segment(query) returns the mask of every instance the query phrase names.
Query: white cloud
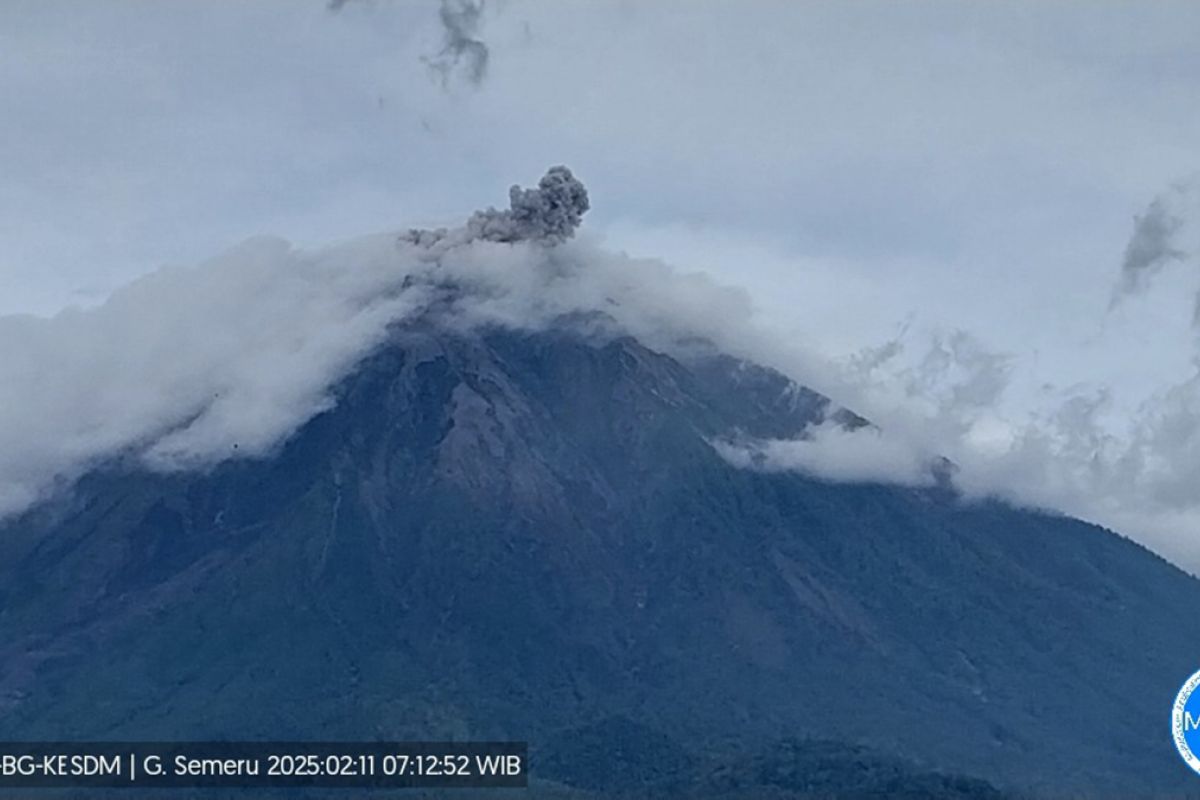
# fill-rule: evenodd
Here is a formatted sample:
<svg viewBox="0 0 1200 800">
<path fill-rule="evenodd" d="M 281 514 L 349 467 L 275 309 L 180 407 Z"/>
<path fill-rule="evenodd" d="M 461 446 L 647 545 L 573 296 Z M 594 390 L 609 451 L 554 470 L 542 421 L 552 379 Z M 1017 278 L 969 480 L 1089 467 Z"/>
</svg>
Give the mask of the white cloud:
<svg viewBox="0 0 1200 800">
<path fill-rule="evenodd" d="M 0 317 L 0 513 L 19 511 L 54 486 L 74 477 L 96 462 L 130 450 L 158 469 L 197 466 L 238 455 L 260 455 L 329 403 L 325 393 L 331 380 L 349 368 L 386 334 L 387 325 L 417 308 L 421 294 L 396 290 L 414 263 L 385 235 L 313 252 L 296 251 L 280 239 L 255 239 L 197 267 L 164 269 L 128 284 L 96 309 L 69 309 L 49 319 L 26 316 Z"/>
<path fill-rule="evenodd" d="M 936 483 L 933 469 L 934 457 L 884 431 L 872 426 L 849 429 L 833 421 L 827 420 L 806 430 L 803 437 L 790 440 L 715 440 L 711 443 L 724 458 L 737 466 L 767 471 L 798 471 L 830 482 L 894 484 L 912 486 L 928 486 Z"/>
<path fill-rule="evenodd" d="M 390 326 L 436 303 L 445 324 L 469 327 L 490 324 L 539 329 L 563 314 L 601 309 L 626 330 L 668 347 L 698 319 L 735 319 L 746 316 L 746 296 L 697 275 L 680 275 L 664 264 L 607 253 L 589 242 L 565 244 L 586 205 L 586 197 L 565 172 L 552 173 L 537 190 L 513 193 L 513 213 L 490 211 L 447 233 L 372 236 L 306 252 L 276 238 L 256 238 L 196 267 L 165 268 L 131 282 L 95 308 L 66 310 L 49 319 L 25 315 L 0 317 L 0 515 L 18 512 L 107 458 L 132 455 L 158 470 L 201 468 L 226 459 L 266 455 L 305 421 L 331 405 L 330 387 L 384 340 Z"/>
</svg>

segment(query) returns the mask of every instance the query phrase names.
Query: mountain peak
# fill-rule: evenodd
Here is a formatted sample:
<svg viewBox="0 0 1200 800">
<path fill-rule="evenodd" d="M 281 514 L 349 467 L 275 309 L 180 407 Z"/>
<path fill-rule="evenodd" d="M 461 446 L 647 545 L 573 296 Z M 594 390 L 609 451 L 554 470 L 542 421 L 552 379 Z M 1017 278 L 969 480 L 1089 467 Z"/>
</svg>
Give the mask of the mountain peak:
<svg viewBox="0 0 1200 800">
<path fill-rule="evenodd" d="M 92 473 L 55 513 L 30 513 L 0 527 L 0 695 L 0 736 L 125 738 L 265 737 L 526 738 L 538 753 L 587 737 L 586 721 L 614 715 L 628 718 L 682 765 L 718 753 L 760 752 L 785 736 L 833 738 L 1008 785 L 1059 788 L 1176 789 L 1173 755 L 1154 739 L 1162 724 L 1158 703 L 1194 661 L 1200 593 L 1194 580 L 1124 539 L 1080 522 L 985 503 L 967 505 L 933 489 L 825 483 L 802 475 L 740 469 L 719 456 L 710 439 L 735 428 L 757 436 L 791 436 L 828 412 L 828 401 L 765 369 L 717 354 L 673 357 L 625 336 L 601 336 L 558 326 L 530 333 L 497 328 L 457 331 L 425 318 L 402 326 L 334 390 L 337 402 L 307 422 L 270 458 L 228 461 L 202 472 L 154 473 L 126 464 Z M 1105 737 L 1078 739 L 1079 725 L 1105 730 Z M 563 762 L 565 780 L 581 767 Z"/>
</svg>

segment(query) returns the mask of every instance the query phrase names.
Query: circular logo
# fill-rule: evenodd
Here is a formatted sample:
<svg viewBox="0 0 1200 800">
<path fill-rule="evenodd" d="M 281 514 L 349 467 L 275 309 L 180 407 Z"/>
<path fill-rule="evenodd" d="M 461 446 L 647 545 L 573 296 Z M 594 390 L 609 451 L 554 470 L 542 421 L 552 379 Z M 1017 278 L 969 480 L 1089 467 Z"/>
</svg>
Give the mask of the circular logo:
<svg viewBox="0 0 1200 800">
<path fill-rule="evenodd" d="M 1172 734 L 1175 745 L 1180 755 L 1193 771 L 1200 773 L 1200 691 L 1196 691 L 1200 684 L 1200 671 L 1196 671 L 1183 685 L 1177 695 L 1172 712 Z"/>
</svg>

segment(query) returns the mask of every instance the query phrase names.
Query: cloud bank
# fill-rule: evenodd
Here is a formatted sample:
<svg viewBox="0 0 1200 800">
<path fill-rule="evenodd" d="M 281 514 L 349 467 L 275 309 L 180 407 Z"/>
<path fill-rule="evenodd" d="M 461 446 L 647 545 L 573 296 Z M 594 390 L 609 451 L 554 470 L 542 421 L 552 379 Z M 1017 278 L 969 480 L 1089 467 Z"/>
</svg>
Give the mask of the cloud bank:
<svg viewBox="0 0 1200 800">
<path fill-rule="evenodd" d="M 49 319 L 23 315 L 0 317 L 0 516 L 21 511 L 101 461 L 129 455 L 158 470 L 200 468 L 229 458 L 263 456 L 311 417 L 330 406 L 329 388 L 386 337 L 389 326 L 427 307 L 448 280 L 480 291 L 478 314 L 467 314 L 470 293 L 462 295 L 455 311 L 464 319 L 488 320 L 498 314 L 497 298 L 521 285 L 519 265 L 539 265 L 547 248 L 570 237 L 587 207 L 586 190 L 565 168 L 554 168 L 535 189 L 512 188 L 510 211 L 480 211 L 462 228 L 432 238 L 438 246 L 387 233 L 312 251 L 298 250 L 279 238 L 255 238 L 199 266 L 164 268 L 118 290 L 102 305 L 86 310 L 68 309 Z M 509 309 L 506 314 L 535 318 L 530 309 Z"/>
<path fill-rule="evenodd" d="M 198 267 L 162 269 L 119 290 L 103 305 L 89 310 L 68 310 L 48 319 L 23 316 L 0 317 L 0 514 L 20 511 L 99 461 L 132 452 L 156 469 L 195 467 L 239 455 L 262 455 L 301 423 L 328 406 L 328 380 L 348 369 L 384 336 L 388 324 L 412 312 L 421 300 L 416 292 L 397 293 L 396 287 L 406 271 L 389 236 L 375 238 L 311 253 L 294 250 L 284 240 L 255 238 Z"/>
<path fill-rule="evenodd" d="M 771 366 L 870 419 L 873 424 L 849 430 L 830 418 L 795 440 L 750 441 L 734 438 L 711 442 L 718 453 L 740 468 L 795 471 L 824 480 L 926 486 L 950 477 L 943 458 L 954 463 L 952 482 L 969 498 L 991 496 L 1072 514 L 1130 532 L 1181 563 L 1200 563 L 1191 535 L 1200 519 L 1193 477 L 1200 473 L 1200 372 L 1148 397 L 1134 415 L 1115 414 L 1107 393 L 1089 386 L 1054 390 L 1035 413 L 1014 417 L 997 411 L 1012 382 L 1013 363 L 964 332 L 939 333 L 915 348 L 907 333 L 836 363 L 758 324 L 749 294 L 658 261 L 612 252 L 576 230 L 589 206 L 587 191 L 566 167 L 554 167 L 533 189 L 512 188 L 509 209 L 476 212 L 460 227 L 371 236 L 307 252 L 278 239 L 258 238 L 196 267 L 163 269 L 125 286 L 97 308 L 65 311 L 50 319 L 22 316 L 0 318 L 0 516 L 20 512 L 102 461 L 131 458 L 154 470 L 197 469 L 229 459 L 268 455 L 304 422 L 331 405 L 330 388 L 388 336 L 389 327 L 416 314 L 436 313 L 442 324 L 467 330 L 490 324 L 536 331 L 566 316 L 602 310 L 617 328 L 658 349 L 686 357 L 699 338 L 734 356 Z"/>
<path fill-rule="evenodd" d="M 899 338 L 843 363 L 845 391 L 857 398 L 855 406 L 886 432 L 886 446 L 876 441 L 878 460 L 859 472 L 863 479 L 912 485 L 913 465 L 927 464 L 931 453 L 953 461 L 953 483 L 966 500 L 993 496 L 1020 505 L 1065 513 L 1107 526 L 1131 536 L 1190 569 L 1200 569 L 1200 496 L 1195 491 L 1195 476 L 1200 475 L 1200 361 L 1175 384 L 1147 392 L 1134 407 L 1118 406 L 1105 385 L 1044 386 L 1037 402 L 1005 407 L 1005 396 L 1012 388 L 1014 374 L 1010 358 L 988 349 L 966 333 L 933 334 L 928 341 L 914 345 Z M 834 458 L 813 464 L 820 450 L 813 450 L 794 468 L 836 480 L 839 467 Z M 775 463 L 784 465 L 803 443 L 774 444 Z"/>
<path fill-rule="evenodd" d="M 298 249 L 281 239 L 259 236 L 197 266 L 163 268 L 124 286 L 95 308 L 66 310 L 48 319 L 25 315 L 0 317 L 0 518 L 22 512 L 102 463 L 131 459 L 154 471 L 202 469 L 230 459 L 267 456 L 309 419 L 332 405 L 331 388 L 388 337 L 389 327 L 435 308 L 441 324 L 468 330 L 489 324 L 536 330 L 552 325 L 563 316 L 602 310 L 616 327 L 658 348 L 681 350 L 680 340 L 712 333 L 733 348 L 753 349 L 752 327 L 740 323 L 752 314 L 748 295 L 697 274 L 682 274 L 664 263 L 610 252 L 593 241 L 571 239 L 589 206 L 586 188 L 564 167 L 553 167 L 533 189 L 511 188 L 509 209 L 477 211 L 461 227 L 379 234 L 313 250 Z"/>
</svg>

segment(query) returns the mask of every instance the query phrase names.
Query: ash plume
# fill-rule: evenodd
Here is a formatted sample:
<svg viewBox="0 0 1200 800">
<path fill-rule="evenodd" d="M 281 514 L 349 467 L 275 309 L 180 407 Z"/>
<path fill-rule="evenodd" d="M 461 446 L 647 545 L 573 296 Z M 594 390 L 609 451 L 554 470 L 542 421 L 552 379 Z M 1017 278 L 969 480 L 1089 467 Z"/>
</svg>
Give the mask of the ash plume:
<svg viewBox="0 0 1200 800">
<path fill-rule="evenodd" d="M 480 240 L 509 243 L 524 241 L 550 246 L 562 243 L 573 236 L 589 206 L 588 194 L 585 186 L 564 165 L 550 168 L 535 188 L 523 189 L 515 184 L 509 190 L 510 208 L 506 210 L 491 208 L 475 212 L 468 220 L 464 228 L 454 231 L 412 229 L 402 239 L 411 243 L 428 247 L 448 239 L 455 245 Z"/>
<path fill-rule="evenodd" d="M 503 242 L 529 240 L 549 244 L 557 244 L 573 236 L 589 206 L 588 192 L 583 185 L 566 166 L 556 166 L 549 169 L 535 188 L 523 189 L 516 185 L 509 188 L 510 209 L 502 211 L 492 208 L 474 213 L 467 224 L 468 230 L 477 238 Z"/>
</svg>

